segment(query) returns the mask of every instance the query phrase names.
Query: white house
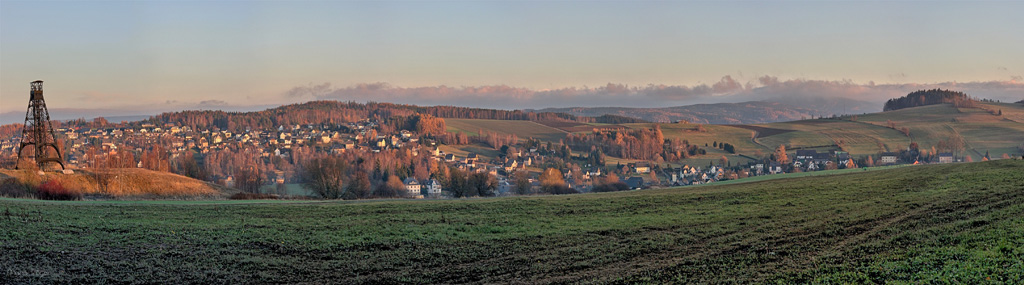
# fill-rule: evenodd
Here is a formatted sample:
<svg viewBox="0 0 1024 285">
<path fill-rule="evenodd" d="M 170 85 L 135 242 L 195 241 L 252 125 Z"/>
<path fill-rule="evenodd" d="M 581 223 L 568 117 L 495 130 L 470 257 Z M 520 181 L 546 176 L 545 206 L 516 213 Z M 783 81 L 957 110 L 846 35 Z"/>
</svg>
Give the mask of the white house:
<svg viewBox="0 0 1024 285">
<path fill-rule="evenodd" d="M 879 160 L 880 164 L 895 164 L 897 160 L 897 157 L 895 153 L 890 152 L 886 152 L 881 155 Z"/>
<path fill-rule="evenodd" d="M 635 165 L 635 172 L 638 173 L 642 174 L 645 173 L 649 173 L 651 170 L 650 166 L 648 164 L 644 163 L 639 163 Z"/>
<path fill-rule="evenodd" d="M 421 185 L 414 177 L 410 177 L 405 179 L 406 180 L 402 182 L 405 186 L 406 190 L 411 197 L 415 197 L 422 198 L 421 189 Z"/>
<path fill-rule="evenodd" d="M 939 153 L 938 156 L 939 163 L 952 163 L 953 161 L 953 155 L 954 154 L 946 152 L 948 153 Z"/>
<path fill-rule="evenodd" d="M 432 197 L 436 197 L 441 195 L 442 189 L 440 182 L 434 179 L 429 179 L 422 185 L 423 193 L 427 196 Z"/>
</svg>

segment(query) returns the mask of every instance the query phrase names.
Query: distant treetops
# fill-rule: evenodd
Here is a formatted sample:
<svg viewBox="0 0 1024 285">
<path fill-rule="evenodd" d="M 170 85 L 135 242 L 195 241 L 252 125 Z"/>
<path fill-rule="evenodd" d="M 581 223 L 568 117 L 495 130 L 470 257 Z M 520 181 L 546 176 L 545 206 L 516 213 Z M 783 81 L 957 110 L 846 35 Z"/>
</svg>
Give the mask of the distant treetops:
<svg viewBox="0 0 1024 285">
<path fill-rule="evenodd" d="M 930 90 L 921 90 L 910 93 L 903 97 L 891 99 L 886 102 L 882 111 L 890 111 L 921 106 L 938 104 L 951 103 L 958 107 L 973 107 L 975 100 L 965 93 L 957 91 L 936 89 Z"/>
</svg>

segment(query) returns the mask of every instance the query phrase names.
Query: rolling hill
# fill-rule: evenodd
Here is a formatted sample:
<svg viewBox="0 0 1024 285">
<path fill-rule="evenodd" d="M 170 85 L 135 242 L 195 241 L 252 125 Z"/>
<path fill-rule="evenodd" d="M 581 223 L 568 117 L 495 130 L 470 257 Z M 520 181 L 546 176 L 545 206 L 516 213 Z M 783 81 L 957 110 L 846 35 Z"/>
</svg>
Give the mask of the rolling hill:
<svg viewBox="0 0 1024 285">
<path fill-rule="evenodd" d="M 75 169 L 73 174 L 62 174 L 50 172 L 41 175 L 29 170 L 18 170 L 0 169 L 0 182 L 6 187 L 19 187 L 24 190 L 17 192 L 29 195 L 34 193 L 36 188 L 45 181 L 54 180 L 58 181 L 64 188 L 80 192 L 88 198 L 118 199 L 223 199 L 240 191 L 214 184 L 167 172 L 161 172 L 138 168 L 116 168 L 112 169 Z"/>
<path fill-rule="evenodd" d="M 517 120 L 496 120 L 474 119 L 453 119 L 449 118 L 445 120 L 448 132 L 463 132 L 471 136 L 483 135 L 479 132 L 490 132 L 506 134 L 514 134 L 521 140 L 532 138 L 544 141 L 556 142 L 565 137 L 565 131 L 550 127 L 533 121 Z"/>
<path fill-rule="evenodd" d="M 194 283 L 728 283 L 1018 283 L 1024 280 L 1024 224 L 1024 160 L 1001 161 L 904 167 L 887 170 L 723 185 L 576 195 L 430 201 L 307 202 L 57 202 L 0 198 L 0 248 L 1 280 L 14 283 L 149 282 Z"/>
<path fill-rule="evenodd" d="M 705 166 L 710 162 L 716 162 L 723 155 L 733 162 L 744 162 L 753 157 L 770 153 L 780 145 L 785 145 L 790 152 L 800 149 L 817 149 L 822 150 L 837 149 L 839 143 L 854 156 L 870 155 L 904 148 L 915 142 L 923 149 L 929 149 L 944 140 L 954 137 L 964 138 L 966 155 L 979 162 L 987 151 L 994 159 L 1004 154 L 1019 154 L 1024 143 L 1024 105 L 1007 103 L 979 103 L 977 108 L 958 108 L 950 104 L 940 104 L 902 109 L 894 111 L 819 119 L 810 119 L 761 124 L 703 125 L 705 132 L 694 131 L 697 125 L 690 123 L 660 124 L 665 137 L 684 139 L 699 145 L 712 145 L 716 142 L 727 142 L 736 146 L 738 154 L 730 154 L 715 148 L 707 147 L 708 154 L 689 158 L 680 163 Z M 485 129 L 500 130 L 514 130 L 514 128 L 487 128 L 488 120 L 473 120 L 468 119 L 458 121 L 459 128 L 467 130 Z M 604 124 L 574 124 L 568 131 L 586 132 L 593 128 L 610 127 Z M 614 127 L 639 128 L 653 128 L 653 123 L 615 125 Z M 548 132 L 547 140 L 556 141 L 560 138 L 558 133 Z M 905 127 L 909 130 L 909 136 L 902 133 L 899 129 Z M 897 125 L 897 130 L 887 127 L 890 121 Z M 992 114 L 1001 111 L 1002 115 Z"/>
</svg>

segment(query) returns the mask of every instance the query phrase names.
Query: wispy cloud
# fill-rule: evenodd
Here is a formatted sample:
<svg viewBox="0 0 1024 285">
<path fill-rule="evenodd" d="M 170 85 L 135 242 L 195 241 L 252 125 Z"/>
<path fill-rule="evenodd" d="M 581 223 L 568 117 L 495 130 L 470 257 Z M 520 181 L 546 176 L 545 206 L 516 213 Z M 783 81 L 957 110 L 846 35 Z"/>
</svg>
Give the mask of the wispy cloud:
<svg viewBox="0 0 1024 285">
<path fill-rule="evenodd" d="M 714 84 L 680 85 L 656 85 L 634 86 L 610 83 L 597 87 L 573 87 L 538 90 L 502 85 L 453 87 L 444 85 L 424 87 L 401 87 L 382 82 L 357 84 L 349 87 L 335 88 L 331 83 L 311 84 L 290 89 L 283 96 L 293 99 L 312 100 L 372 101 L 427 105 L 449 105 L 509 109 L 559 107 L 589 107 L 602 106 L 651 107 L 720 102 L 736 102 L 758 100 L 844 99 L 879 103 L 891 98 L 902 96 L 915 90 L 936 88 L 959 90 L 977 97 L 1008 101 L 1020 100 L 1024 93 L 1024 85 L 1018 76 L 1006 81 L 965 82 L 881 84 L 872 82 L 860 83 L 847 80 L 780 79 L 773 76 L 764 76 L 744 82 L 727 75 Z"/>
<path fill-rule="evenodd" d="M 198 107 L 203 107 L 207 108 L 218 107 L 230 106 L 231 105 L 227 102 L 222 100 L 204 100 L 206 101 L 202 101 L 197 104 Z"/>
</svg>

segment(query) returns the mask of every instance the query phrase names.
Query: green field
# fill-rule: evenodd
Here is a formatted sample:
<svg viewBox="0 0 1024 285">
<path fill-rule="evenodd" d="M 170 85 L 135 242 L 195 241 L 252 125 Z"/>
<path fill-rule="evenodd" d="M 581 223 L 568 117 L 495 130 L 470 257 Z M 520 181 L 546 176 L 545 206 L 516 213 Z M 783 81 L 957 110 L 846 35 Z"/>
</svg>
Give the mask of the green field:
<svg viewBox="0 0 1024 285">
<path fill-rule="evenodd" d="M 5 283 L 534 283 L 618 282 L 633 283 L 1018 283 L 1024 278 L 1024 160 L 1002 160 L 980 163 L 932 165 L 723 185 L 595 194 L 432 201 L 293 202 L 54 202 L 0 198 L 0 279 Z"/>
<path fill-rule="evenodd" d="M 277 188 L 277 184 L 269 185 L 263 185 L 260 189 L 260 193 L 275 194 L 282 194 L 290 196 L 301 197 L 313 197 L 317 196 L 310 190 L 305 188 L 300 184 L 294 183 L 286 183 L 288 184 L 283 184 L 285 189 L 284 188 L 284 193 L 280 193 L 280 192 Z"/>
</svg>

